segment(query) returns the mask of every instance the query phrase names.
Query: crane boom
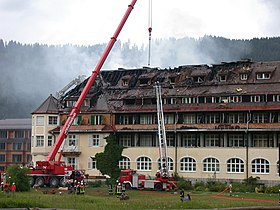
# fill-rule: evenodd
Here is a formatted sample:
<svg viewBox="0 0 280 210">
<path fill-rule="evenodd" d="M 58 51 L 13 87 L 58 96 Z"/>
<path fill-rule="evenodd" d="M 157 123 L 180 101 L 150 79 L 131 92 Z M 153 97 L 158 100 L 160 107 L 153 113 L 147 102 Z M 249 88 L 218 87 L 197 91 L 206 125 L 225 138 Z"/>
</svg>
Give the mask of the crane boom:
<svg viewBox="0 0 280 210">
<path fill-rule="evenodd" d="M 131 4 L 128 7 L 125 14 L 124 15 L 113 36 L 109 42 L 107 46 L 100 59 L 95 68 L 92 72 L 92 74 L 86 84 L 77 101 L 72 109 L 68 118 L 66 122 L 61 130 L 59 135 L 52 149 L 47 158 L 47 161 L 54 161 L 56 155 L 61 145 L 67 136 L 70 128 L 73 123 L 73 122 L 76 117 L 85 98 L 93 84 L 102 67 L 112 48 L 117 39 L 117 38 L 123 27 L 131 12 L 135 5 L 137 0 L 132 0 Z"/>
<path fill-rule="evenodd" d="M 156 91 L 157 103 L 157 108 L 158 128 L 158 137 L 159 143 L 160 163 L 160 172 L 161 178 L 165 178 L 164 179 L 169 177 L 168 167 L 167 152 L 167 148 L 166 135 L 164 119 L 162 101 L 161 94 L 161 86 L 157 82 L 155 86 Z"/>
</svg>

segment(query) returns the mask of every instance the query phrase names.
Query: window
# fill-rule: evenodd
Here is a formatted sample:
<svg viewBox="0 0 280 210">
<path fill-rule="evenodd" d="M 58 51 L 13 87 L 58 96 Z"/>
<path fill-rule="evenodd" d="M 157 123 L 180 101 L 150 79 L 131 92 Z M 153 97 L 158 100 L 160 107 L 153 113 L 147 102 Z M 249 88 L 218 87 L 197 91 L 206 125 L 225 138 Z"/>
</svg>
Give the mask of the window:
<svg viewBox="0 0 280 210">
<path fill-rule="evenodd" d="M 165 124 L 174 124 L 175 120 L 174 119 L 174 114 L 164 114 L 164 120 Z"/>
<path fill-rule="evenodd" d="M 172 147 L 176 146 L 175 145 L 175 137 L 174 133 L 168 133 L 167 132 L 166 137 L 167 146 Z"/>
<path fill-rule="evenodd" d="M 140 115 L 140 124 L 156 124 L 157 120 L 156 122 L 156 118 L 155 115 Z"/>
<path fill-rule="evenodd" d="M 13 143 L 13 150 L 22 150 L 22 143 Z"/>
<path fill-rule="evenodd" d="M 78 136 L 74 134 L 70 134 L 69 136 L 68 134 L 67 141 L 67 146 L 78 146 Z"/>
<path fill-rule="evenodd" d="M 44 124 L 44 116 L 37 116 L 36 119 L 36 126 L 43 126 Z"/>
<path fill-rule="evenodd" d="M 54 140 L 53 136 L 48 135 L 50 136 L 48 136 L 47 146 L 50 147 L 54 145 Z"/>
<path fill-rule="evenodd" d="M 151 159 L 147 157 L 139 157 L 136 162 L 137 162 L 137 170 L 146 171 L 152 170 L 151 169 Z"/>
<path fill-rule="evenodd" d="M 243 160 L 242 160 L 238 158 L 232 158 L 228 160 L 227 163 L 227 172 L 230 173 L 243 173 L 244 171 L 244 164 Z"/>
<path fill-rule="evenodd" d="M 91 134 L 90 141 L 90 147 L 96 147 L 100 146 L 100 138 L 99 134 L 93 134 L 92 136 Z"/>
<path fill-rule="evenodd" d="M 5 162 L 5 155 L 4 154 L 0 154 L 0 162 Z"/>
<path fill-rule="evenodd" d="M 122 169 L 130 169 L 130 159 L 127 157 L 122 157 L 122 158 L 119 162 L 119 168 Z"/>
<path fill-rule="evenodd" d="M 74 120 L 73 125 L 81 125 L 82 120 L 82 116 L 76 116 L 76 118 Z"/>
<path fill-rule="evenodd" d="M 273 95 L 273 102 L 280 102 L 280 95 Z M 0 132 L 1 132 L 1 131 L 0 130 Z"/>
<path fill-rule="evenodd" d="M 183 117 L 183 123 L 186 124 L 195 124 L 196 122 L 196 115 L 194 114 L 184 114 Z"/>
<path fill-rule="evenodd" d="M 152 145 L 152 135 L 150 134 L 143 134 L 141 135 L 140 136 L 140 145 L 138 146 L 143 147 L 151 147 Z"/>
<path fill-rule="evenodd" d="M 229 134 L 228 139 L 229 139 L 228 146 L 231 147 L 244 147 L 244 143 L 243 134 Z"/>
<path fill-rule="evenodd" d="M 228 123 L 243 123 L 245 122 L 243 113 L 229 113 L 228 116 Z"/>
<path fill-rule="evenodd" d="M 182 146 L 185 147 L 198 147 L 199 145 L 199 138 L 197 138 L 196 134 L 183 134 L 182 137 Z"/>
<path fill-rule="evenodd" d="M 225 82 L 227 78 L 226 75 L 220 75 L 220 82 Z"/>
<path fill-rule="evenodd" d="M 163 98 L 163 102 L 161 103 L 166 104 L 176 104 L 176 98 Z"/>
<path fill-rule="evenodd" d="M 170 84 L 175 84 L 176 78 L 177 77 L 169 77 L 169 80 Z"/>
<path fill-rule="evenodd" d="M 22 155 L 13 154 L 12 156 L 12 160 L 15 164 L 16 163 L 22 162 Z"/>
<path fill-rule="evenodd" d="M 36 136 L 36 147 L 43 147 L 44 145 L 44 136 Z"/>
<path fill-rule="evenodd" d="M 190 157 L 184 157 L 186 158 L 182 158 L 180 161 L 180 170 L 183 172 L 196 172 L 196 163 L 195 159 L 194 159 Z"/>
<path fill-rule="evenodd" d="M 75 105 L 76 101 L 67 101 L 66 104 L 67 107 L 73 107 Z"/>
<path fill-rule="evenodd" d="M 0 150 L 5 150 L 5 143 L 2 143 L 1 141 L 0 146 Z"/>
<path fill-rule="evenodd" d="M 261 174 L 269 174 L 269 162 L 265 159 L 260 158 L 258 159 L 254 159 L 251 164 L 252 164 L 252 173 Z"/>
<path fill-rule="evenodd" d="M 196 76 L 198 77 L 193 77 L 193 81 L 196 83 L 200 83 L 204 82 L 204 77 L 202 76 Z"/>
<path fill-rule="evenodd" d="M 182 104 L 192 104 L 197 103 L 197 98 L 195 97 L 184 97 L 186 98 L 182 98 Z"/>
<path fill-rule="evenodd" d="M 271 75 L 271 73 L 269 72 L 265 72 L 267 73 L 257 73 L 257 79 L 259 80 L 266 79 L 270 79 Z"/>
<path fill-rule="evenodd" d="M 131 147 L 131 137 L 132 139 L 131 135 L 127 134 L 122 134 L 124 135 L 120 135 L 119 138 L 119 144 L 123 146 L 124 147 Z"/>
<path fill-rule="evenodd" d="M 221 115 L 217 113 L 208 113 L 210 114 L 206 114 L 205 117 L 205 123 L 211 124 L 220 123 L 221 123 Z"/>
<path fill-rule="evenodd" d="M 220 139 L 218 134 L 206 134 L 205 137 L 205 146 L 208 147 L 219 147 L 220 145 Z"/>
<path fill-rule="evenodd" d="M 122 86 L 128 86 L 129 84 L 129 80 L 127 79 L 123 79 L 122 82 Z"/>
<path fill-rule="evenodd" d="M 67 160 L 67 165 L 71 166 L 75 169 L 77 169 L 77 161 L 75 157 L 68 157 Z"/>
<path fill-rule="evenodd" d="M 173 171 L 174 169 L 174 165 L 173 158 L 172 160 L 169 156 L 167 159 L 167 163 L 168 169 L 169 171 Z M 160 169 L 160 159 L 158 159 L 158 169 Z"/>
<path fill-rule="evenodd" d="M 240 74 L 240 80 L 246 81 L 248 78 L 248 74 Z"/>
<path fill-rule="evenodd" d="M 270 140 L 267 134 L 259 134 L 255 133 L 257 134 L 253 134 L 253 147 L 268 147 L 269 143 L 269 141 L 273 141 L 272 140 L 271 138 Z"/>
<path fill-rule="evenodd" d="M 203 160 L 203 171 L 206 172 L 218 172 L 220 171 L 220 167 L 219 162 L 216 158 L 207 158 Z"/>
<path fill-rule="evenodd" d="M 102 125 L 103 117 L 102 115 L 93 115 L 95 116 L 91 116 L 91 125 Z"/>
<path fill-rule="evenodd" d="M 88 163 L 88 169 L 96 169 L 96 158 L 92 156 L 87 160 L 89 160 Z"/>
<path fill-rule="evenodd" d="M 142 78 L 139 80 L 141 86 L 142 85 L 148 85 L 150 80 L 151 79 L 146 78 Z"/>
<path fill-rule="evenodd" d="M 259 95 L 253 95 L 255 96 L 251 96 L 250 99 L 251 102 L 261 102 L 261 96 Z"/>
<path fill-rule="evenodd" d="M 0 138 L 7 139 L 7 131 L 5 130 L 0 130 Z"/>
<path fill-rule="evenodd" d="M 58 117 L 56 116 L 49 116 L 48 119 L 48 124 L 51 125 L 57 125 L 58 123 Z"/>
<path fill-rule="evenodd" d="M 15 138 L 24 138 L 24 131 L 22 130 L 18 130 L 20 131 L 15 131 Z"/>
<path fill-rule="evenodd" d="M 253 118 L 252 116 L 253 120 L 253 123 L 269 123 L 269 113 L 253 113 Z"/>
</svg>

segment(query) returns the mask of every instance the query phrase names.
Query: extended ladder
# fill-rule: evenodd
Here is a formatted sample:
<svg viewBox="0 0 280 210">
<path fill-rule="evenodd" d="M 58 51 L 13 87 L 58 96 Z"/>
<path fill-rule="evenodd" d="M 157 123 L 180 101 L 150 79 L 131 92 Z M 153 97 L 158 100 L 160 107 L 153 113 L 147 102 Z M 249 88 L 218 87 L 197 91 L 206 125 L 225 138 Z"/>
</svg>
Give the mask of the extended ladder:
<svg viewBox="0 0 280 210">
<path fill-rule="evenodd" d="M 157 108 L 158 128 L 158 137 L 159 143 L 160 163 L 160 171 L 162 178 L 168 178 L 169 176 L 168 169 L 167 150 L 166 134 L 165 127 L 164 119 L 162 102 L 161 93 L 161 87 L 158 82 L 157 82 L 155 86 L 156 91 L 157 103 Z"/>
</svg>

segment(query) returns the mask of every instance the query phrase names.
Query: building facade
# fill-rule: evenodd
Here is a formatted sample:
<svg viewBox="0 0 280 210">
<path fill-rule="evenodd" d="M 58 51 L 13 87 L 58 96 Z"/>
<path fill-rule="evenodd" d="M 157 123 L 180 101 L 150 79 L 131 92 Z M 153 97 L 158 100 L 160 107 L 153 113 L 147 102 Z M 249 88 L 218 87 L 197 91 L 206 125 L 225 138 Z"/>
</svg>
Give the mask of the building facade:
<svg viewBox="0 0 280 210">
<path fill-rule="evenodd" d="M 101 174 L 96 168 L 95 154 L 103 151 L 106 144 L 106 137 L 112 133 L 116 133 L 118 137 L 118 143 L 124 146 L 123 158 L 119 163 L 119 168 L 130 168 L 135 169 L 140 173 L 153 177 L 158 169 L 159 156 L 158 147 L 155 83 L 159 82 L 161 86 L 168 150 L 167 148 L 169 171 L 191 180 L 198 180 L 211 178 L 226 180 L 241 180 L 251 177 L 260 177 L 262 181 L 272 182 L 279 181 L 279 170 L 280 106 L 280 62 L 253 62 L 248 60 L 210 65 L 191 65 L 181 66 L 171 69 L 148 68 L 136 69 L 121 69 L 101 72 L 88 94 L 81 109 L 72 126 L 64 145 L 63 156 L 66 163 L 74 166 L 78 169 L 85 169 L 90 176 L 96 176 Z M 51 96 L 32 114 L 32 153 L 34 161 L 45 159 L 67 117 L 85 85 L 86 81 L 66 93 L 59 100 Z"/>
<path fill-rule="evenodd" d="M 31 119 L 6 119 L 4 120 L 0 120 L 0 171 L 6 171 L 9 165 L 15 164 L 19 164 L 24 166 L 31 163 Z"/>
</svg>

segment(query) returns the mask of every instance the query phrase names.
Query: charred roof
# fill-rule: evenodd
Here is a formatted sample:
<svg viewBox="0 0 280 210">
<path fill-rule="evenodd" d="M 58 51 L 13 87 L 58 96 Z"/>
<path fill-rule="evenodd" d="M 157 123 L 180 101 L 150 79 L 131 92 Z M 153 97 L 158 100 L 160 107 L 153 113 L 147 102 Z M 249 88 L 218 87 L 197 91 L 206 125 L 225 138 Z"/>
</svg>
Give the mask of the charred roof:
<svg viewBox="0 0 280 210">
<path fill-rule="evenodd" d="M 235 62 L 224 62 L 220 64 L 206 65 L 188 65 L 165 69 L 143 67 L 134 69 L 102 70 L 97 79 L 87 95 L 88 104 L 82 110 L 92 111 L 97 110 L 111 111 L 124 109 L 125 105 L 124 101 L 131 102 L 128 100 L 147 100 L 155 98 L 154 84 L 157 82 L 161 83 L 163 97 L 197 97 L 203 95 L 207 96 L 228 95 L 256 94 L 271 93 L 280 93 L 280 61 L 270 62 L 253 62 L 250 60 L 243 60 Z M 66 101 L 73 101 L 77 100 L 87 81 L 86 79 L 83 83 L 74 88 L 65 95 L 60 102 L 66 107 Z"/>
</svg>

